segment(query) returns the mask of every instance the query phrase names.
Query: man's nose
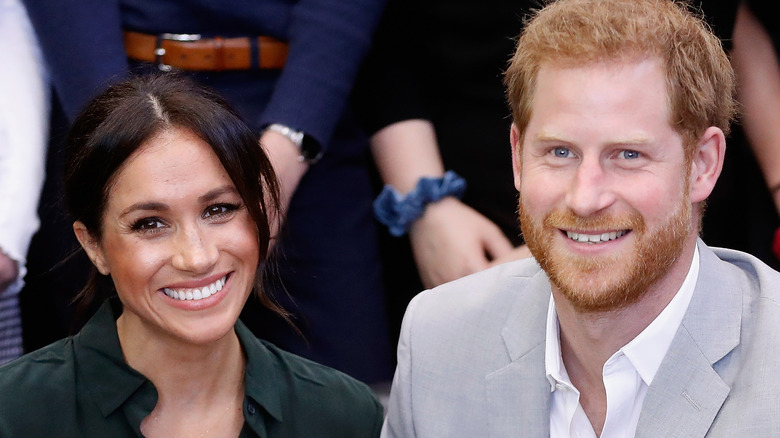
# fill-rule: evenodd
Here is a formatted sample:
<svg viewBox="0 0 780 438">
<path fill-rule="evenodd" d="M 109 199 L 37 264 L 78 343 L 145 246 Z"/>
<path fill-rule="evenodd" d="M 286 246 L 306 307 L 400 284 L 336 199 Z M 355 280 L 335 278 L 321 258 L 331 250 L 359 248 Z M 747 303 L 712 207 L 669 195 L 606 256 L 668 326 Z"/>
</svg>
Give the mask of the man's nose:
<svg viewBox="0 0 780 438">
<path fill-rule="evenodd" d="M 582 217 L 588 217 L 605 209 L 615 202 L 615 194 L 612 186 L 613 182 L 609 175 L 605 170 L 602 163 L 596 158 L 588 158 L 582 160 L 577 168 L 565 198 L 566 204 L 572 212 Z"/>
</svg>

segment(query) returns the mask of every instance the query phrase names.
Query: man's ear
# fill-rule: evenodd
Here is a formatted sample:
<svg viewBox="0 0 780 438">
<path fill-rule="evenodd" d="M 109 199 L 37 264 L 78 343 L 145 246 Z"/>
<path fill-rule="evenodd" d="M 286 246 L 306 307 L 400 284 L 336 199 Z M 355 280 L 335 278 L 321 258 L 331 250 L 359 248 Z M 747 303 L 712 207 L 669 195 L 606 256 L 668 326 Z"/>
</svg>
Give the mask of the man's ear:
<svg viewBox="0 0 780 438">
<path fill-rule="evenodd" d="M 520 191 L 521 183 L 521 173 L 520 140 L 519 130 L 513 122 L 510 129 L 510 140 L 512 160 L 512 166 L 514 178 L 514 183 L 516 190 Z"/>
<path fill-rule="evenodd" d="M 108 275 L 110 271 L 102 249 L 97 240 L 92 235 L 81 221 L 76 221 L 73 225 L 73 229 L 77 239 L 91 261 L 102 275 Z"/>
<path fill-rule="evenodd" d="M 691 163 L 690 188 L 690 194 L 691 202 L 700 202 L 705 200 L 711 193 L 721 173 L 724 161 L 726 145 L 725 137 L 721 129 L 716 127 L 709 127 L 701 137 L 698 144 Z"/>
</svg>

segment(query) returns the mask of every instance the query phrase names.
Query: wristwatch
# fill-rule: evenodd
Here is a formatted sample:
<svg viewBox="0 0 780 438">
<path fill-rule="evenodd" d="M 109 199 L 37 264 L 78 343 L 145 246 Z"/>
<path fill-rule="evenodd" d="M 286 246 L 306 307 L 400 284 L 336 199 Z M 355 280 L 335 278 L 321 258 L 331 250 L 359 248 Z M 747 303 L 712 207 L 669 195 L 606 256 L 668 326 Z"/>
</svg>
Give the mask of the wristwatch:
<svg viewBox="0 0 780 438">
<path fill-rule="evenodd" d="M 323 156 L 322 149 L 318 142 L 311 137 L 305 134 L 301 131 L 297 131 L 283 124 L 274 123 L 267 126 L 266 130 L 274 131 L 284 136 L 297 146 L 299 150 L 299 161 L 311 164 L 315 163 Z"/>
</svg>

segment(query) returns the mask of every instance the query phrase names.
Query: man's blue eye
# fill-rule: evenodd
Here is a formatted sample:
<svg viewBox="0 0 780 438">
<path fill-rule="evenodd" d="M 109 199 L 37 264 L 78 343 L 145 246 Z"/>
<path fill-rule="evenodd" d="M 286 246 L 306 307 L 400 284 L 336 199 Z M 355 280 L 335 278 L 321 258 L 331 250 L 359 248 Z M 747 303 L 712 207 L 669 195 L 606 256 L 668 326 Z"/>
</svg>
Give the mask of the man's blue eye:
<svg viewBox="0 0 780 438">
<path fill-rule="evenodd" d="M 640 153 L 636 151 L 629 150 L 625 150 L 621 152 L 623 158 L 628 159 L 635 159 L 640 157 Z"/>
<path fill-rule="evenodd" d="M 567 148 L 561 147 L 556 147 L 553 151 L 553 153 L 555 157 L 564 158 L 569 157 L 571 153 Z"/>
</svg>

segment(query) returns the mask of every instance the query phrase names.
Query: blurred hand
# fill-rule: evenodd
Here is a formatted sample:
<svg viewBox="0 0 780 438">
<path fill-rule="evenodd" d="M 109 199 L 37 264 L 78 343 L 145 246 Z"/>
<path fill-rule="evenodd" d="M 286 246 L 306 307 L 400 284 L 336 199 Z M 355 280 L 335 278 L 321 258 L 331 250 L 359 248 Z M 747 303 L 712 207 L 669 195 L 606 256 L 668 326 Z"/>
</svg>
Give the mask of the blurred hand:
<svg viewBox="0 0 780 438">
<path fill-rule="evenodd" d="M 530 251 L 526 245 L 522 245 L 515 248 L 501 256 L 493 260 L 489 265 L 494 266 L 505 263 L 515 260 L 532 257 L 532 255 Z"/>
<path fill-rule="evenodd" d="M 428 205 L 423 216 L 414 223 L 410 230 L 410 238 L 418 270 L 424 286 L 430 288 L 492 266 L 490 261 L 506 257 L 512 252 L 512 244 L 494 223 L 470 207 L 455 198 L 450 197 Z"/>
<path fill-rule="evenodd" d="M 18 275 L 18 267 L 16 262 L 1 251 L 0 252 L 0 294 L 2 294 L 10 285 L 14 283 Z"/>
<path fill-rule="evenodd" d="M 308 164 L 298 160 L 300 152 L 297 146 L 285 136 L 273 131 L 266 131 L 260 139 L 260 143 L 271 161 L 280 187 L 280 195 L 281 211 L 276 213 L 271 219 L 272 240 L 271 245 L 275 241 L 275 237 L 280 229 L 291 199 L 302 177 L 308 169 Z"/>
</svg>

